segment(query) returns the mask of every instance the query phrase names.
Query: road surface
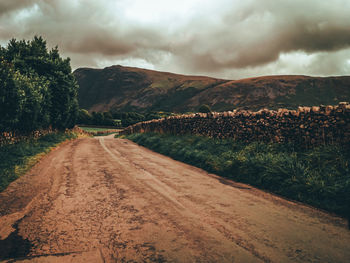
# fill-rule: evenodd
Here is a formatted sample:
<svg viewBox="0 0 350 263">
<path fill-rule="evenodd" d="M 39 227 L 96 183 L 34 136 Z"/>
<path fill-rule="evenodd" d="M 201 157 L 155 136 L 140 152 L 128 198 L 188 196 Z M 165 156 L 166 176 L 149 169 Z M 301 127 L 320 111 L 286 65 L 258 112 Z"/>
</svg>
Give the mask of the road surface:
<svg viewBox="0 0 350 263">
<path fill-rule="evenodd" d="M 11 184 L 0 196 L 0 259 L 10 262 L 350 262 L 350 232 L 347 228 L 345 220 L 297 203 L 291 202 L 249 186 L 225 180 L 199 169 L 170 159 L 123 139 L 114 139 L 113 136 L 80 139 L 65 143 L 47 155 L 27 174 Z"/>
</svg>

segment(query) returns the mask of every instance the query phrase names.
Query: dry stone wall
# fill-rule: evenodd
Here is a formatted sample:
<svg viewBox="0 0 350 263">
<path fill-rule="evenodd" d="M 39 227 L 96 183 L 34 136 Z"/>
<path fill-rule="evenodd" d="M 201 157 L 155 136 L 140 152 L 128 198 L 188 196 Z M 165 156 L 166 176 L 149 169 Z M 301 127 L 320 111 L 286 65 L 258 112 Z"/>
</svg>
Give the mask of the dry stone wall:
<svg viewBox="0 0 350 263">
<path fill-rule="evenodd" d="M 194 114 L 173 116 L 157 120 L 141 122 L 126 128 L 120 134 L 126 135 L 134 133 L 155 132 L 181 135 L 182 134 L 190 134 L 201 135 L 218 138 L 232 138 L 245 142 L 260 141 L 298 144 L 307 147 L 324 144 L 341 143 L 345 143 L 349 145 L 350 139 L 350 104 L 346 102 L 342 102 L 335 106 L 328 106 L 300 107 L 296 110 L 280 109 L 276 111 L 265 109 L 255 112 L 244 110 L 235 110 L 231 112 L 214 113 L 198 113 Z"/>
<path fill-rule="evenodd" d="M 8 144 L 12 144 L 16 143 L 30 139 L 38 139 L 38 138 L 49 134 L 54 132 L 55 131 L 50 128 L 45 130 L 40 130 L 34 131 L 26 135 L 20 134 L 22 133 L 10 132 L 0 132 L 0 146 Z"/>
</svg>

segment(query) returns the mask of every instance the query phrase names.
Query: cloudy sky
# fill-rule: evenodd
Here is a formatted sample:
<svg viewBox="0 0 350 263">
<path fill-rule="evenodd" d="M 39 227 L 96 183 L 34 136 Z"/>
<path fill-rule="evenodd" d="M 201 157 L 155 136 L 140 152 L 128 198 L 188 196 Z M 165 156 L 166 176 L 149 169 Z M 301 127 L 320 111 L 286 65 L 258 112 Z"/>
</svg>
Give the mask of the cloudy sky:
<svg viewBox="0 0 350 263">
<path fill-rule="evenodd" d="M 281 74 L 300 74 L 320 76 L 339 75 L 350 75 L 350 0 L 344 0 L 209 0 L 0 0 L 0 45 L 5 46 L 10 38 L 31 39 L 35 35 L 42 35 L 51 47 L 58 45 L 61 55 L 70 57 L 73 69 L 80 67 L 94 67 L 98 68 L 118 64 L 186 74 L 195 74 L 234 79 L 253 76 Z"/>
</svg>

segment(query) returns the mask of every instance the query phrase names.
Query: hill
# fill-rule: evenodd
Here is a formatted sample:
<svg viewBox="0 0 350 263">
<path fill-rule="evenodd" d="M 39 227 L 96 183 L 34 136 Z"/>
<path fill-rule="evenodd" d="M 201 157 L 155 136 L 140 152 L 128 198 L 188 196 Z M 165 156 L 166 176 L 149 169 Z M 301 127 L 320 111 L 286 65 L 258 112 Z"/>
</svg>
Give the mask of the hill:
<svg viewBox="0 0 350 263">
<path fill-rule="evenodd" d="M 336 104 L 341 101 L 350 101 L 350 76 L 332 77 L 313 77 L 298 75 L 268 76 L 235 80 L 226 80 L 200 76 L 189 76 L 130 67 L 112 66 L 103 69 L 79 68 L 74 73 L 80 87 L 78 99 L 80 107 L 93 111 L 106 111 L 112 109 L 124 111 L 148 111 L 152 110 L 177 112 L 196 111 L 200 105 L 207 104 L 217 111 L 231 110 L 235 108 L 242 108 L 254 110 L 266 107 L 272 109 L 281 107 L 294 108 L 300 105 L 306 106 L 324 104 Z"/>
</svg>

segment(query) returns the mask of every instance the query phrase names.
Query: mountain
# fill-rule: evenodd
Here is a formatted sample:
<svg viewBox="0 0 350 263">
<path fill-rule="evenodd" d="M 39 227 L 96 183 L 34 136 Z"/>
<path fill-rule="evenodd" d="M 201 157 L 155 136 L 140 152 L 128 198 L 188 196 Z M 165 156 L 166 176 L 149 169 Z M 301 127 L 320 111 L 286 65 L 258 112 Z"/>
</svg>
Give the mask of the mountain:
<svg viewBox="0 0 350 263">
<path fill-rule="evenodd" d="M 336 104 L 341 101 L 350 101 L 350 76 L 330 77 L 312 77 L 299 75 L 269 76 L 251 78 L 236 80 L 228 80 L 199 76 L 189 76 L 130 67 L 112 66 L 103 69 L 79 68 L 73 72 L 80 87 L 78 99 L 80 107 L 93 111 L 106 111 L 112 109 L 123 111 L 149 111 L 153 110 L 179 112 L 195 111 L 203 104 L 208 104 L 213 110 L 220 111 L 242 108 L 256 110 L 262 108 L 268 108 L 272 109 L 281 107 L 294 108 L 300 105 L 307 106 L 325 104 Z"/>
</svg>

